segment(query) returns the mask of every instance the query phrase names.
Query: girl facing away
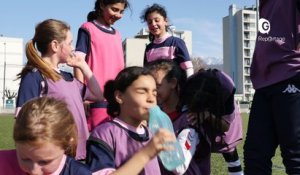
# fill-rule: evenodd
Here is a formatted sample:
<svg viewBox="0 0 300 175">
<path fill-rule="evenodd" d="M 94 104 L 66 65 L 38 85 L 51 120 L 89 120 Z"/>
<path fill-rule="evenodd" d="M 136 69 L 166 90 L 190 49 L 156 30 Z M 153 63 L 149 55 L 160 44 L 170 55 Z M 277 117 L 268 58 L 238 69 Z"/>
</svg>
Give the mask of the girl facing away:
<svg viewBox="0 0 300 175">
<path fill-rule="evenodd" d="M 216 69 L 201 69 L 188 79 L 181 92 L 179 105 L 182 109 L 186 108 L 185 113 L 187 116 L 190 123 L 196 128 L 200 141 L 195 154 L 201 158 L 206 156 L 210 157 L 211 152 L 222 153 L 228 165 L 229 174 L 234 175 L 241 175 L 243 174 L 239 157 L 236 148 L 237 144 L 242 140 L 242 125 L 239 107 L 237 105 L 234 100 L 235 87 L 231 78 L 223 72 Z M 209 171 L 210 173 L 210 166 Z"/>
<path fill-rule="evenodd" d="M 168 25 L 169 20 L 167 16 L 167 12 L 164 7 L 156 3 L 144 9 L 140 18 L 142 21 L 147 23 L 149 31 L 149 35 L 150 43 L 146 46 L 144 60 L 144 65 L 147 65 L 148 63 L 157 59 L 170 59 L 177 63 L 182 69 L 186 71 L 186 75 L 189 76 L 194 73 L 193 66 L 192 62 L 185 43 L 182 39 L 169 34 L 168 30 L 171 30 Z"/>
<path fill-rule="evenodd" d="M 209 166 L 210 168 L 209 161 L 210 157 L 197 157 L 196 152 L 197 145 L 199 142 L 205 141 L 205 139 L 193 139 L 199 134 L 195 130 L 189 127 L 189 122 L 187 116 L 187 109 L 186 107 L 178 109 L 180 98 L 180 92 L 187 82 L 185 72 L 180 69 L 178 65 L 169 60 L 157 60 L 150 63 L 148 67 L 155 78 L 157 86 L 157 101 L 160 106 L 169 116 L 173 122 L 174 129 L 178 139 L 184 150 L 186 160 L 184 170 L 186 174 L 210 174 Z M 233 145 L 230 150 L 228 147 L 220 148 L 223 156 L 228 164 L 229 173 L 236 174 L 241 174 L 241 167 L 237 152 Z M 237 106 L 235 106 L 236 110 L 231 111 L 235 117 L 235 122 L 230 123 L 230 130 L 223 136 L 227 142 L 225 143 L 237 142 L 241 137 L 240 133 L 241 131 L 240 115 Z M 215 75 L 211 75 L 211 79 L 215 76 L 220 75 L 221 84 L 213 93 L 222 89 L 228 89 L 229 95 L 225 98 L 233 98 L 234 88 L 233 83 L 230 78 L 220 71 Z M 195 84 L 196 87 L 192 88 L 191 81 L 198 77 L 199 81 L 206 77 L 209 70 L 202 70 L 204 73 L 197 73 L 189 78 L 185 91 L 192 90 L 196 96 L 196 88 L 201 88 Z M 207 84 L 202 86 L 209 86 L 210 82 L 212 87 L 217 85 L 220 81 L 211 81 L 207 80 Z M 234 133 L 239 137 L 228 140 L 228 133 Z M 197 98 L 202 99 L 204 104 L 207 99 L 204 92 L 202 95 Z M 185 102 L 194 99 L 190 96 L 184 98 Z M 227 101 L 228 105 L 234 105 L 234 101 Z M 224 108 L 222 102 L 221 105 L 219 108 Z M 215 97 L 215 102 L 220 97 Z M 173 174 L 171 173 L 165 172 L 164 174 Z M 224 92 L 218 94 L 221 96 Z"/>
<path fill-rule="evenodd" d="M 68 105 L 69 110 L 72 112 L 77 128 L 78 134 L 78 144 L 76 154 L 76 159 L 84 159 L 86 154 L 86 141 L 89 135 L 86 119 L 83 106 L 83 99 L 103 100 L 103 94 L 99 87 L 98 83 L 89 67 L 84 60 L 79 57 L 76 57 L 73 53 L 74 48 L 72 45 L 72 36 L 69 25 L 59 20 L 53 19 L 47 19 L 38 24 L 35 29 L 35 34 L 32 40 L 29 41 L 26 46 L 26 55 L 28 60 L 26 65 L 18 75 L 21 80 L 17 100 L 17 109 L 16 114 L 18 114 L 18 110 L 23 106 L 25 102 L 33 98 L 44 96 L 49 96 L 64 100 Z M 58 67 L 58 63 L 66 63 L 71 66 L 80 69 L 83 73 L 87 80 L 87 87 L 72 76 L 72 74 L 59 70 Z"/>
<path fill-rule="evenodd" d="M 152 175 L 160 175 L 160 170 L 156 156 L 160 151 L 173 149 L 167 146 L 162 145 L 167 142 L 175 141 L 175 135 L 164 129 L 159 130 L 154 136 L 149 132 L 148 128 L 144 125 L 144 121 L 148 120 L 150 108 L 156 105 L 156 90 L 155 81 L 149 71 L 141 67 L 134 67 L 136 66 L 126 68 L 117 75 L 116 79 L 108 82 L 105 86 L 104 95 L 108 102 L 108 113 L 115 119 L 98 125 L 91 134 L 87 146 L 88 151 L 87 158 L 87 164 L 89 165 L 92 172 L 97 174 L 129 174 Z"/>
<path fill-rule="evenodd" d="M 101 89 L 103 89 L 106 82 L 109 80 L 115 79 L 116 75 L 124 68 L 124 56 L 122 46 L 122 42 L 120 34 L 112 25 L 123 17 L 124 10 L 131 6 L 127 0 L 96 0 L 95 2 L 94 11 L 92 11 L 87 15 L 88 22 L 83 23 L 79 29 L 76 46 L 76 53 L 86 60 L 87 63 L 91 69 L 100 85 Z M 107 103 L 105 99 L 100 101 L 90 101 L 86 103 L 87 107 L 87 119 L 89 131 L 91 131 L 99 124 L 110 119 L 109 115 L 106 112 Z M 75 69 L 75 75 L 81 82 L 86 82 L 80 70 Z"/>
<path fill-rule="evenodd" d="M 16 149 L 14 150 L 0 151 L 0 167 L 1 171 L 8 175 L 44 175 L 48 174 L 57 175 L 90 175 L 91 173 L 87 166 L 75 160 L 74 157 L 76 153 L 77 137 L 77 129 L 72 114 L 68 109 L 67 104 L 60 100 L 48 97 L 42 97 L 33 99 L 25 103 L 19 113 L 14 126 L 13 136 L 15 143 Z"/>
</svg>

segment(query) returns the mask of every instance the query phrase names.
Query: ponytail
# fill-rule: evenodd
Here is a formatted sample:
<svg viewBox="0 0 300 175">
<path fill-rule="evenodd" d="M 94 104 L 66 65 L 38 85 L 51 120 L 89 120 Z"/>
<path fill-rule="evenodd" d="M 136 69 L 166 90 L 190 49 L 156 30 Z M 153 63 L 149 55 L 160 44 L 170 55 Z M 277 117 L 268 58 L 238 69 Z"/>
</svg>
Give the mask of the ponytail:
<svg viewBox="0 0 300 175">
<path fill-rule="evenodd" d="M 61 78 L 60 75 L 55 72 L 52 68 L 48 66 L 46 62 L 44 62 L 42 58 L 39 55 L 34 46 L 34 41 L 32 40 L 26 43 L 26 56 L 28 60 L 26 65 L 22 70 L 17 76 L 20 78 L 24 77 L 25 75 L 26 74 L 34 68 L 37 68 L 45 78 L 50 79 L 54 81 L 58 81 Z"/>
<path fill-rule="evenodd" d="M 112 117 L 114 118 L 118 116 L 120 113 L 120 106 L 118 102 L 116 101 L 114 93 L 116 91 L 115 82 L 114 80 L 108 80 L 104 87 L 104 96 L 108 103 L 107 109 L 107 113 Z"/>
<path fill-rule="evenodd" d="M 90 22 L 91 22 L 97 19 L 98 16 L 97 15 L 96 11 L 90 11 L 87 16 L 87 21 Z"/>
</svg>

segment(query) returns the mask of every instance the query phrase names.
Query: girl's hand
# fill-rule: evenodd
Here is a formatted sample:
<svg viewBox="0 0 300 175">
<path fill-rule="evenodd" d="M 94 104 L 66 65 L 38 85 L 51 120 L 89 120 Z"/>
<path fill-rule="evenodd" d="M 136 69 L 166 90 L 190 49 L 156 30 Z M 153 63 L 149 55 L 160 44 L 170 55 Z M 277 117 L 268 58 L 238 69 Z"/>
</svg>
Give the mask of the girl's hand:
<svg viewBox="0 0 300 175">
<path fill-rule="evenodd" d="M 76 55 L 75 53 L 72 53 L 68 59 L 66 60 L 66 64 L 69 66 L 76 68 L 82 68 L 83 65 L 86 64 L 85 60 L 81 57 Z"/>
<path fill-rule="evenodd" d="M 148 144 L 143 148 L 145 152 L 149 157 L 151 159 L 153 158 L 162 151 L 166 151 L 174 149 L 172 146 L 168 146 L 166 145 L 170 145 L 165 143 L 171 142 L 175 142 L 176 140 L 176 139 L 175 135 L 166 129 L 159 129 Z"/>
<path fill-rule="evenodd" d="M 221 133 L 228 131 L 230 124 L 221 118 L 218 118 L 213 114 L 207 111 L 204 112 L 198 114 L 198 115 L 194 113 L 189 113 L 187 117 L 187 119 L 190 125 L 198 129 L 199 129 L 198 123 L 198 121 L 200 125 L 201 125 L 205 122 L 210 125 L 210 127 L 218 132 L 222 132 Z"/>
<path fill-rule="evenodd" d="M 187 119 L 190 125 L 195 126 L 193 127 L 197 127 L 197 125 L 198 121 L 201 125 L 210 115 L 210 113 L 206 111 L 203 113 L 198 113 L 200 114 L 192 113 L 188 113 L 187 115 Z M 214 115 L 210 116 L 214 118 Z"/>
</svg>

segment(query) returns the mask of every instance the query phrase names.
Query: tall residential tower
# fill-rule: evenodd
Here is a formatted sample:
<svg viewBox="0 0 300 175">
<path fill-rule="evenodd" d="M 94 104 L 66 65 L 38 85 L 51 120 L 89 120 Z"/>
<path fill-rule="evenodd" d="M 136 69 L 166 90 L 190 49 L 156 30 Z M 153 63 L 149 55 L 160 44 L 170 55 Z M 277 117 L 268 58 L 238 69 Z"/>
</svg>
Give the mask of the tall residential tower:
<svg viewBox="0 0 300 175">
<path fill-rule="evenodd" d="M 223 69 L 227 74 L 231 76 L 234 81 L 236 85 L 236 96 L 239 101 L 244 101 L 251 102 L 253 97 L 254 92 L 252 84 L 250 78 L 250 67 L 255 44 L 257 30 L 256 23 L 256 7 L 246 8 L 247 7 L 240 9 L 234 4 L 229 7 L 229 15 L 223 18 Z"/>
</svg>

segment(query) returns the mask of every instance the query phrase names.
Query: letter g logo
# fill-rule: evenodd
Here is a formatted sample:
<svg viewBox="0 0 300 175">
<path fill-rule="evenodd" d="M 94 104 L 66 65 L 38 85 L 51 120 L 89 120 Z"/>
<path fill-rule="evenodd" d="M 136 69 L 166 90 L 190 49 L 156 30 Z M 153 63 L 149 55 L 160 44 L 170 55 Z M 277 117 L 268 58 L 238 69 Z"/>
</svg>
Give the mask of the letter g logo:
<svg viewBox="0 0 300 175">
<path fill-rule="evenodd" d="M 259 32 L 263 34 L 269 33 L 269 32 L 271 28 L 270 22 L 267 20 L 263 18 L 262 17 L 259 21 L 258 28 Z"/>
</svg>

